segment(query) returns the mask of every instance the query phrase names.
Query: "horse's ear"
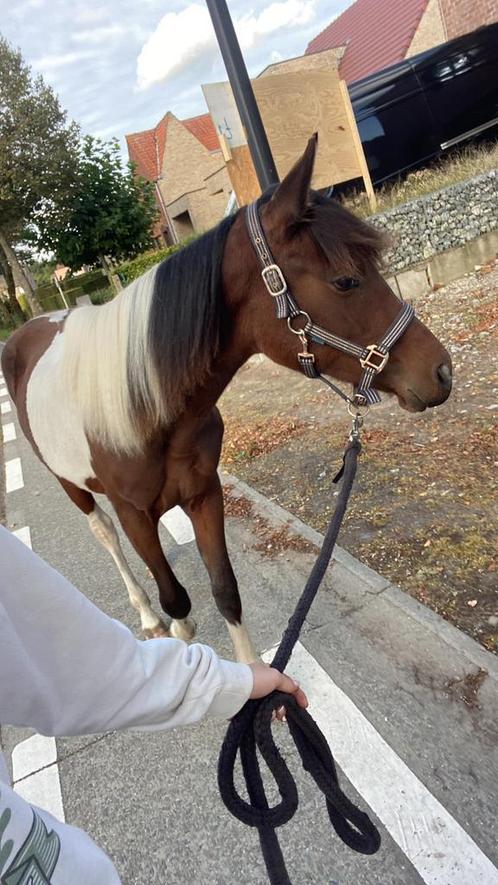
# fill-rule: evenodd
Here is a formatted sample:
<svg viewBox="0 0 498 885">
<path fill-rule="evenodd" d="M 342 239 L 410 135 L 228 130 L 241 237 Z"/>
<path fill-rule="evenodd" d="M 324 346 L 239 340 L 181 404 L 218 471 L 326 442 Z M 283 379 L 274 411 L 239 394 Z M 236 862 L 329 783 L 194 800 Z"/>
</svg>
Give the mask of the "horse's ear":
<svg viewBox="0 0 498 885">
<path fill-rule="evenodd" d="M 276 190 L 268 206 L 268 211 L 272 218 L 287 226 L 299 221 L 304 215 L 308 202 L 308 198 L 313 171 L 317 146 L 318 136 L 316 132 L 309 140 L 304 153 L 291 169 Z"/>
</svg>

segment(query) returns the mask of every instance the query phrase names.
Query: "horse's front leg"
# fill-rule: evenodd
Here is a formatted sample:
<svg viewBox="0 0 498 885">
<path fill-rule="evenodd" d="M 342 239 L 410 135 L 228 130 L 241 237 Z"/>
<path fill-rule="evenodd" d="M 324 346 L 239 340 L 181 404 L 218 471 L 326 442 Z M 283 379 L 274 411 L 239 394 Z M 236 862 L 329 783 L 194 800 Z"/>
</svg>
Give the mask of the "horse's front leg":
<svg viewBox="0 0 498 885">
<path fill-rule="evenodd" d="M 227 552 L 224 528 L 224 513 L 222 487 L 217 474 L 215 474 L 207 490 L 185 505 L 184 509 L 192 521 L 198 547 L 210 578 L 213 595 L 218 608 L 225 619 L 234 647 L 236 659 L 240 662 L 254 662 L 257 658 L 250 637 L 242 619 L 242 607 L 237 582 Z"/>
</svg>

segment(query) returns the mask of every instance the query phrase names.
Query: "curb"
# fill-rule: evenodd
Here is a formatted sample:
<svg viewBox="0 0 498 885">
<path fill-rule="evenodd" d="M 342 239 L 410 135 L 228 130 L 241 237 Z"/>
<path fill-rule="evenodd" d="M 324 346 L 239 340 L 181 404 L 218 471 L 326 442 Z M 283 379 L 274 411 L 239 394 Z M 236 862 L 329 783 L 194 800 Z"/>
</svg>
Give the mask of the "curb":
<svg viewBox="0 0 498 885">
<path fill-rule="evenodd" d="M 393 584 L 338 545 L 335 549 L 332 561 L 337 561 L 355 577 L 366 585 L 366 592 L 376 595 L 382 595 L 383 600 L 401 610 L 406 617 L 412 619 L 438 637 L 441 642 L 458 652 L 471 664 L 486 671 L 489 677 L 498 683 L 498 657 L 482 648 L 476 641 Z M 274 523 L 286 525 L 295 533 L 321 548 L 324 536 L 241 480 L 221 470 L 220 477 L 223 486 L 229 485 L 238 493 L 252 502 L 260 513 L 270 516 Z"/>
</svg>

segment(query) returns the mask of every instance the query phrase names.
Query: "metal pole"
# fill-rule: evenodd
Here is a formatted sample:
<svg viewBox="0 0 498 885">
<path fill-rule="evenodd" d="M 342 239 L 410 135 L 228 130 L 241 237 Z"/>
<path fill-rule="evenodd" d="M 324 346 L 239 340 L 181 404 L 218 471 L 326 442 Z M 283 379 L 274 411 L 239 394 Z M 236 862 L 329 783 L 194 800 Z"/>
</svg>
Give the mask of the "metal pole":
<svg viewBox="0 0 498 885">
<path fill-rule="evenodd" d="M 247 134 L 249 148 L 260 185 L 263 191 L 271 185 L 277 183 L 279 179 L 277 171 L 255 97 L 228 8 L 225 0 L 206 0 L 207 4 L 239 113 Z"/>
</svg>

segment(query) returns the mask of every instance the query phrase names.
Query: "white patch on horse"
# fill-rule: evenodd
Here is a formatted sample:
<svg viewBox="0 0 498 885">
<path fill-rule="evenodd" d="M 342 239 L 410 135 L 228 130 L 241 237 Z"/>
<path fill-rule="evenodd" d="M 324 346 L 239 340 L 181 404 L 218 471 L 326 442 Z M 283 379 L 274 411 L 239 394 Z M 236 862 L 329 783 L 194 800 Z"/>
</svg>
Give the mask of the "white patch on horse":
<svg viewBox="0 0 498 885">
<path fill-rule="evenodd" d="M 235 651 L 236 660 L 241 663 L 252 663 L 259 659 L 253 647 L 251 639 L 247 630 L 243 623 L 237 624 L 232 624 L 226 621 L 227 626 Z"/>
<path fill-rule="evenodd" d="M 65 320 L 69 313 L 69 310 L 65 309 L 61 309 L 61 310 L 50 313 L 45 315 L 50 323 L 61 323 Z"/>
<path fill-rule="evenodd" d="M 85 481 L 95 476 L 91 461 L 90 449 L 84 430 L 81 409 L 61 376 L 60 363 L 63 350 L 64 333 L 58 332 L 32 371 L 27 388 L 27 412 L 30 428 L 39 451 L 45 463 L 56 475 L 69 481 L 81 488 L 86 488 Z"/>
<path fill-rule="evenodd" d="M 92 532 L 101 545 L 110 553 L 116 564 L 126 586 L 131 604 L 140 614 L 142 630 L 147 633 L 165 636 L 167 632 L 157 614 L 153 610 L 148 595 L 138 582 L 130 569 L 121 547 L 119 539 L 113 521 L 96 503 L 94 509 L 87 517 Z"/>
<path fill-rule="evenodd" d="M 132 454 L 142 451 L 146 432 L 142 416 L 137 417 L 132 400 L 133 393 L 143 403 L 146 412 L 154 424 L 167 424 L 171 418 L 166 409 L 162 392 L 162 381 L 155 368 L 148 344 L 148 331 L 156 268 L 156 266 L 134 281 L 113 300 L 101 306 L 83 306 L 71 312 L 64 327 L 65 343 L 61 370 L 66 384 L 80 404 L 84 426 L 91 437 L 114 451 Z"/>
</svg>

